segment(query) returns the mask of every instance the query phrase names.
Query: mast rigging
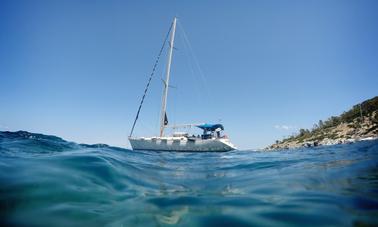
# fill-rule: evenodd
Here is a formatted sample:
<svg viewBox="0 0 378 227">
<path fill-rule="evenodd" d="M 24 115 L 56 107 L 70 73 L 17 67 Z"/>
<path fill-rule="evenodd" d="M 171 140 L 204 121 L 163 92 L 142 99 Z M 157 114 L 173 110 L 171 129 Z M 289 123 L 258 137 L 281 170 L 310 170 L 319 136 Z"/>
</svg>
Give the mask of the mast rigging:
<svg viewBox="0 0 378 227">
<path fill-rule="evenodd" d="M 147 84 L 145 88 L 144 93 L 143 95 L 135 118 L 133 124 L 129 137 L 132 137 L 133 132 L 137 121 L 138 120 L 141 109 L 142 106 L 145 98 L 153 76 L 156 70 L 156 68 L 160 59 L 161 55 L 163 51 L 167 41 L 170 33 L 172 29 L 173 23 L 172 23 L 166 35 L 163 43 L 156 60 L 154 64 L 153 69 L 151 73 Z"/>
</svg>

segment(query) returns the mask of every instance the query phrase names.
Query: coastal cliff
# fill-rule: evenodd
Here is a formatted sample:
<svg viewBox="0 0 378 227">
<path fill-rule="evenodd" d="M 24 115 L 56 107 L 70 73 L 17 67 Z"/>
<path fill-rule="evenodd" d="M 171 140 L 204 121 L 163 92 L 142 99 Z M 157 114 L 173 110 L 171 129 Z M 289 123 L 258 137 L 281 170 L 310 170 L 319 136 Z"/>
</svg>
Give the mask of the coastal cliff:
<svg viewBox="0 0 378 227">
<path fill-rule="evenodd" d="M 365 101 L 354 106 L 349 110 L 338 116 L 333 116 L 325 121 L 320 120 L 312 129 L 300 129 L 298 133 L 281 141 L 277 140 L 276 143 L 266 148 L 267 150 L 276 149 L 296 148 L 306 146 L 330 145 L 344 143 L 351 143 L 356 141 L 374 139 L 378 138 L 378 96 Z"/>
</svg>

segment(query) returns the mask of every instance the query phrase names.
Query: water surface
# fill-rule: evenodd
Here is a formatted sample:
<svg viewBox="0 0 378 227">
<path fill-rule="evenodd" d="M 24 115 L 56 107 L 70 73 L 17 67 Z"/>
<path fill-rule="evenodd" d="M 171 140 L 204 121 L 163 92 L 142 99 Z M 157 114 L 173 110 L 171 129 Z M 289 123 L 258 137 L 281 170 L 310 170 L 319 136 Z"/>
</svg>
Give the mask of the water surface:
<svg viewBox="0 0 378 227">
<path fill-rule="evenodd" d="M 367 141 L 354 144 L 269 152 L 235 151 L 224 153 L 178 153 L 135 151 L 102 145 L 88 145 L 71 143 L 56 137 L 24 132 L 0 132 L 0 225 L 17 226 L 219 226 L 330 226 L 361 226 L 378 225 L 378 141 Z"/>
</svg>

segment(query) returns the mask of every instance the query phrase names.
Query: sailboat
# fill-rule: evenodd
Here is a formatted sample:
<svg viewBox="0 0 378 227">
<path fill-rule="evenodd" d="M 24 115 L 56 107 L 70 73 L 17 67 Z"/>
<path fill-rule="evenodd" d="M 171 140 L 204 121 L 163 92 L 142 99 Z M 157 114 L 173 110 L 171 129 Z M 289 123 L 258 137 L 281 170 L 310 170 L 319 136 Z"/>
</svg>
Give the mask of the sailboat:
<svg viewBox="0 0 378 227">
<path fill-rule="evenodd" d="M 177 18 L 175 17 L 172 23 L 154 66 L 138 109 L 137 114 L 132 127 L 131 132 L 128 138 L 133 150 L 144 150 L 167 151 L 182 151 L 205 152 L 224 152 L 236 149 L 236 147 L 231 143 L 226 135 L 223 135 L 224 127 L 222 124 L 207 124 L 209 123 L 194 124 L 176 125 L 172 126 L 168 125 L 168 120 L 166 111 L 171 67 L 172 58 L 176 28 Z M 168 58 L 166 72 L 166 78 L 164 82 L 160 119 L 160 127 L 159 136 L 147 137 L 133 137 L 134 128 L 139 116 L 140 111 L 150 83 L 161 54 L 169 35 L 170 35 Z M 170 135 L 165 135 L 165 129 L 170 128 L 186 128 L 188 127 L 196 127 L 203 130 L 202 134 L 195 136 L 185 132 L 177 132 Z"/>
</svg>

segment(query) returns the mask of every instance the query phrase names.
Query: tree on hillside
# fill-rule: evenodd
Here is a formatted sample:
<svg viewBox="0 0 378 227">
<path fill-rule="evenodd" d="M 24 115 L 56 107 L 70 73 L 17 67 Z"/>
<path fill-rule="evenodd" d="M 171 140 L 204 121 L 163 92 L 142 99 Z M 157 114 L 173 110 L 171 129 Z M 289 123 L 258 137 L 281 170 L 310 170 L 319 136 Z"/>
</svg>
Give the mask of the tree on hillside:
<svg viewBox="0 0 378 227">
<path fill-rule="evenodd" d="M 299 131 L 299 137 L 301 137 L 310 133 L 311 132 L 307 129 L 302 129 L 302 127 Z"/>
<path fill-rule="evenodd" d="M 324 124 L 322 120 L 319 120 L 318 125 L 318 126 L 320 129 L 324 127 Z"/>
</svg>

